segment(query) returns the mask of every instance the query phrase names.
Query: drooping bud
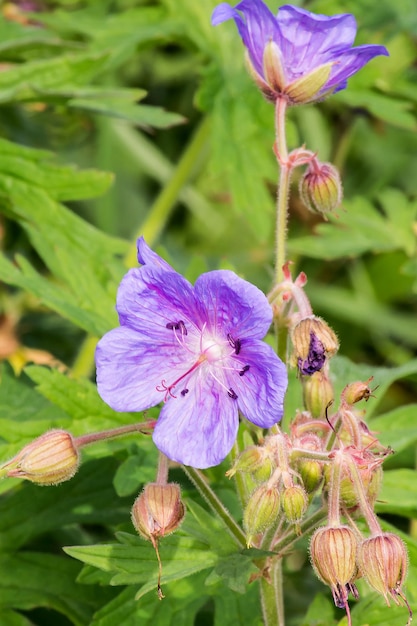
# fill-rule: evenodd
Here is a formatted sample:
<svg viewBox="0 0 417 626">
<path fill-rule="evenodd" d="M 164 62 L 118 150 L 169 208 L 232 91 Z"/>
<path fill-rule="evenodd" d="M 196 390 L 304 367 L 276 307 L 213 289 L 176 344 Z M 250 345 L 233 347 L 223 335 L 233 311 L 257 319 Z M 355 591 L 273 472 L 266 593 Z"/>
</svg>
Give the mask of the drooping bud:
<svg viewBox="0 0 417 626">
<path fill-rule="evenodd" d="M 333 211 L 340 205 L 343 193 L 340 176 L 336 168 L 329 163 L 321 163 L 317 159 L 313 159 L 310 163 L 306 171 L 300 180 L 299 189 L 301 200 L 310 211 L 321 214 L 327 220 L 327 214 Z"/>
<path fill-rule="evenodd" d="M 293 329 L 291 334 L 294 351 L 293 359 L 297 365 L 301 374 L 310 376 L 322 369 L 327 359 L 331 357 L 337 352 L 339 345 L 337 338 L 334 332 L 326 322 L 320 318 L 315 316 L 311 316 L 302 319 Z"/>
<path fill-rule="evenodd" d="M 247 543 L 248 547 L 252 544 L 252 540 L 255 535 L 267 529 L 276 519 L 278 515 L 280 507 L 280 496 L 276 486 L 270 487 L 266 484 L 262 484 L 251 495 L 248 501 L 244 512 L 243 523 L 247 537 Z"/>
<path fill-rule="evenodd" d="M 308 498 L 305 489 L 299 485 L 295 485 L 285 488 L 281 495 L 281 507 L 288 521 L 296 525 L 300 523 L 308 507 Z"/>
<path fill-rule="evenodd" d="M 138 532 L 145 538 L 151 540 L 153 544 L 156 539 L 173 532 L 178 528 L 184 518 L 185 510 L 181 498 L 180 487 L 174 483 L 163 484 L 151 483 L 146 485 L 143 491 L 136 499 L 133 505 L 131 514 L 132 518 L 132 522 Z"/>
<path fill-rule="evenodd" d="M 358 546 L 358 542 L 355 533 L 347 526 L 340 526 L 336 527 L 323 527 L 316 530 L 312 537 L 310 545 L 310 552 L 312 564 L 317 576 L 326 584 L 330 586 L 336 607 L 348 609 L 347 599 L 349 591 L 356 592 L 353 582 L 357 573 L 356 559 Z"/>
<path fill-rule="evenodd" d="M 334 392 L 332 383 L 326 373 L 322 371 L 317 371 L 303 381 L 303 393 L 305 406 L 313 418 L 324 418 L 326 410 L 333 401 L 334 397 Z"/>
<path fill-rule="evenodd" d="M 1 467 L 0 473 L 8 477 L 23 478 L 39 485 L 56 485 L 72 478 L 79 467 L 79 453 L 71 434 L 63 430 L 55 429 L 45 433 L 28 444 L 14 457 Z"/>
<path fill-rule="evenodd" d="M 379 593 L 383 595 L 389 607 L 390 604 L 390 596 L 394 600 L 396 604 L 400 604 L 399 598 L 405 601 L 402 589 L 407 573 L 408 565 L 408 559 L 406 547 L 401 539 L 393 533 L 388 532 L 365 539 L 359 547 L 358 554 L 358 563 L 360 572 L 371 586 Z"/>
</svg>

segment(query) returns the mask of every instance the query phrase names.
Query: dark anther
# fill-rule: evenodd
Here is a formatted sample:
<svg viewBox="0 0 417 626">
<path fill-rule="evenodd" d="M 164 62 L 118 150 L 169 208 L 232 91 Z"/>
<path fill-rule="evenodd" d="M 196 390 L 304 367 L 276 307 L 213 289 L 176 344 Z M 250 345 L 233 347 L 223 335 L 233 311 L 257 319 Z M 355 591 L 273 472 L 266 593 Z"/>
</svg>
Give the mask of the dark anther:
<svg viewBox="0 0 417 626">
<path fill-rule="evenodd" d="M 239 397 L 237 395 L 232 388 L 229 388 L 228 393 L 229 397 L 230 397 L 235 400 Z"/>
<path fill-rule="evenodd" d="M 245 365 L 239 372 L 239 376 L 243 376 L 248 370 L 249 372 L 250 367 L 249 365 Z"/>
<path fill-rule="evenodd" d="M 228 333 L 227 336 L 228 341 L 232 348 L 234 348 L 236 356 L 237 355 L 240 353 L 241 349 L 241 340 L 239 339 L 234 339 L 230 333 Z"/>
<path fill-rule="evenodd" d="M 182 335 L 187 335 L 188 333 L 188 332 L 184 323 L 181 319 L 178 323 L 178 327 L 180 330 Z"/>
<path fill-rule="evenodd" d="M 181 319 L 177 322 L 169 322 L 166 324 L 166 328 L 172 330 L 180 330 L 180 331 L 182 335 L 186 335 L 189 333 L 188 332 L 184 323 Z"/>
<path fill-rule="evenodd" d="M 180 392 L 183 397 L 189 392 L 189 389 L 186 388 L 184 389 Z"/>
</svg>

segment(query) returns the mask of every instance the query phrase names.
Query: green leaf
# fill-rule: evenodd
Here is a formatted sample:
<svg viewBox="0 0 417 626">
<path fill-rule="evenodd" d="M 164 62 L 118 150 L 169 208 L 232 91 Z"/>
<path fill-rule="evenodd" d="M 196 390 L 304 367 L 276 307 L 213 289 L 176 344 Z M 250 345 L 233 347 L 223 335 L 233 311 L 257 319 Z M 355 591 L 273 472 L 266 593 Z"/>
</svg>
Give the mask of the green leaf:
<svg viewBox="0 0 417 626">
<path fill-rule="evenodd" d="M 31 540 L 63 526 L 76 523 L 85 524 L 116 524 L 128 520 L 131 503 L 131 498 L 121 500 L 117 497 L 112 486 L 112 478 L 117 467 L 115 459 L 108 457 L 82 464 L 80 470 L 72 480 L 53 487 L 41 487 L 27 482 L 19 481 L 19 486 L 0 499 L 0 551 L 5 552 L 14 551 Z"/>
<path fill-rule="evenodd" d="M 327 626 L 333 622 L 334 618 L 334 605 L 330 598 L 323 593 L 318 593 L 314 598 L 307 612 L 300 625 L 301 626 L 323 626 Z"/>
<path fill-rule="evenodd" d="M 135 590 L 131 586 L 124 590 L 113 600 L 96 613 L 90 626 L 113 626 L 118 623 L 124 626 L 172 626 L 195 626 L 195 615 L 198 610 L 207 600 L 202 583 L 202 576 L 197 574 L 191 579 L 180 580 L 164 588 L 165 596 L 163 602 L 158 601 L 156 594 L 151 594 L 137 601 L 135 597 Z"/>
<path fill-rule="evenodd" d="M 417 404 L 408 404 L 397 408 L 389 412 L 372 419 L 369 425 L 372 431 L 376 433 L 378 439 L 383 445 L 392 447 L 395 453 L 411 446 L 415 446 L 417 441 L 417 427 L 416 422 L 417 408 Z"/>
<path fill-rule="evenodd" d="M 97 602 L 100 596 L 103 600 L 108 593 L 97 588 L 91 588 L 78 584 L 74 580 L 79 569 L 79 565 L 61 556 L 28 552 L 9 555 L 3 554 L 0 563 L 1 590 L 0 605 L 1 609 L 12 609 L 29 610 L 40 606 L 60 612 L 68 617 L 72 623 L 78 626 L 83 626 L 91 620 Z M 11 626 L 13 622 L 2 622 Z"/>
<path fill-rule="evenodd" d="M 84 562 L 109 572 L 113 572 L 112 585 L 118 585 L 135 584 L 144 583 L 136 597 L 138 599 L 150 591 L 156 589 L 158 580 L 158 565 L 154 548 L 151 544 L 136 536 L 119 533 L 119 537 L 123 539 L 129 539 L 129 545 L 115 544 L 70 547 L 64 549 L 68 554 Z M 163 566 L 161 581 L 163 585 L 175 580 L 179 580 L 214 566 L 218 559 L 217 555 L 209 549 L 208 544 L 186 537 L 182 537 L 178 535 L 164 537 L 159 546 L 160 555 Z"/>
<path fill-rule="evenodd" d="M 257 583 L 249 585 L 245 594 L 237 594 L 221 585 L 217 588 L 217 592 L 214 597 L 215 605 L 215 615 L 214 626 L 260 626 L 262 623 L 262 612 L 259 600 L 259 587 Z"/>
<path fill-rule="evenodd" d="M 258 571 L 251 558 L 244 553 L 235 553 L 221 559 L 212 572 L 206 580 L 206 584 L 209 585 L 213 582 L 218 582 L 219 578 L 231 590 L 241 594 L 246 593 L 250 575 Z"/>
<path fill-rule="evenodd" d="M 385 472 L 381 491 L 376 504 L 376 511 L 379 513 L 390 513 L 411 518 L 417 517 L 417 470 L 403 469 L 395 469 Z"/>
<path fill-rule="evenodd" d="M 296 253 L 313 258 L 330 259 L 359 256 L 367 252 L 382 252 L 399 249 L 404 251 L 409 256 L 414 254 L 416 243 L 412 228 L 417 215 L 417 202 L 408 200 L 404 194 L 395 190 L 386 190 L 379 196 L 382 212 L 364 197 L 358 197 L 343 203 L 343 210 L 340 210 L 338 217 L 330 216 L 330 223 L 322 223 L 317 226 L 315 235 L 299 237 L 290 240 L 289 247 L 292 254 Z"/>
<path fill-rule="evenodd" d="M 102 98 L 99 100 L 76 98 L 68 100 L 68 107 L 83 110 L 126 120 L 142 127 L 166 128 L 177 124 L 184 123 L 185 119 L 181 115 L 166 111 L 160 107 L 135 104 L 114 98 Z"/>
<path fill-rule="evenodd" d="M 373 92 L 368 89 L 360 90 L 355 90 L 350 87 L 338 98 L 352 108 L 363 108 L 367 110 L 375 117 L 395 126 L 408 130 L 415 131 L 417 127 L 416 119 L 413 111 L 412 104 L 406 100 L 402 100 L 397 97 L 391 97 Z"/>
<path fill-rule="evenodd" d="M 0 73 L 0 103 L 5 103 L 17 101 L 28 101 L 39 100 L 39 91 L 48 90 L 52 93 L 54 89 L 60 90 L 66 87 L 76 85 L 87 85 L 105 68 L 109 53 L 93 53 L 79 54 L 71 53 L 50 59 L 30 61 L 22 64 L 10 67 Z"/>
</svg>

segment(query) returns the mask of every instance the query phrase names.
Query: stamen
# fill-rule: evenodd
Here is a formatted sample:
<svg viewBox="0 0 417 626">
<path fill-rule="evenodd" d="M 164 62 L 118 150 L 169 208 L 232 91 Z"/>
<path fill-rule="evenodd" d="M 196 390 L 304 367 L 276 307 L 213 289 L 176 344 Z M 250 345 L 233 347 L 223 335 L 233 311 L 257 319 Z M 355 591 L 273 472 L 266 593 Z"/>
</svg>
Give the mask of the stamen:
<svg viewBox="0 0 417 626">
<path fill-rule="evenodd" d="M 181 319 L 178 323 L 178 328 L 183 336 L 188 334 L 188 332 L 186 328 L 185 324 Z"/>
<path fill-rule="evenodd" d="M 180 330 L 181 334 L 184 336 L 188 334 L 185 324 L 182 320 L 177 321 L 179 322 L 169 322 L 166 324 L 166 328 L 172 330 Z"/>
<path fill-rule="evenodd" d="M 234 339 L 230 333 L 228 333 L 227 336 L 228 341 L 232 348 L 234 348 L 236 356 L 237 355 L 240 353 L 241 349 L 241 340 L 237 338 L 238 339 Z"/>
<path fill-rule="evenodd" d="M 229 388 L 228 392 L 227 392 L 229 396 L 230 397 L 235 400 L 239 399 L 237 395 L 232 388 Z"/>
<path fill-rule="evenodd" d="M 239 372 L 239 376 L 243 376 L 248 370 L 249 372 L 250 366 L 251 365 L 245 365 Z"/>
<path fill-rule="evenodd" d="M 184 388 L 181 392 L 181 395 L 184 397 L 189 391 L 189 389 L 188 388 Z"/>
</svg>

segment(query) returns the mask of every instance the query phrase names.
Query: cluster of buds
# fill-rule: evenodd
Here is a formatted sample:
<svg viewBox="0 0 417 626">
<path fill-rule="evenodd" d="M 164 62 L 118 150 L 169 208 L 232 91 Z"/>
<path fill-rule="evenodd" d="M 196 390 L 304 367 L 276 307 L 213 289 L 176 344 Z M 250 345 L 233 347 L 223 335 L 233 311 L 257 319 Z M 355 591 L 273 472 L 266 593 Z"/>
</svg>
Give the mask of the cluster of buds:
<svg viewBox="0 0 417 626">
<path fill-rule="evenodd" d="M 354 407 L 361 399 L 366 401 L 372 396 L 371 379 L 364 382 L 357 382 L 347 385 L 341 394 L 339 408 L 331 416 L 324 408 L 329 407 L 326 388 L 317 404 L 323 408 L 313 413 L 306 410 L 297 414 L 291 425 L 289 435 L 278 433 L 270 435 L 256 445 L 250 446 L 239 455 L 228 475 L 232 476 L 239 471 L 243 483 L 253 487 L 246 501 L 243 520 L 248 544 L 273 549 L 292 531 L 295 535 L 308 526 L 307 514 L 309 505 L 314 496 L 320 496 L 328 517 L 328 525 L 317 530 L 312 537 L 310 550 L 313 567 L 319 578 L 331 588 L 336 606 L 346 609 L 350 625 L 348 594 L 358 597 L 355 582 L 361 576 L 388 601 L 392 598 L 396 603 L 403 602 L 408 605 L 402 590 L 407 568 L 407 553 L 403 542 L 395 534 L 382 532 L 373 509 L 381 483 L 382 463 L 392 450 L 381 445 L 369 430 L 363 419 L 363 413 Z M 363 538 L 354 523 L 355 515 L 364 518 L 370 529 L 371 537 Z M 324 346 L 329 347 L 332 333 L 320 334 Z M 322 375 L 319 370 L 310 376 L 309 380 Z M 343 515 L 348 523 L 340 522 Z"/>
</svg>

